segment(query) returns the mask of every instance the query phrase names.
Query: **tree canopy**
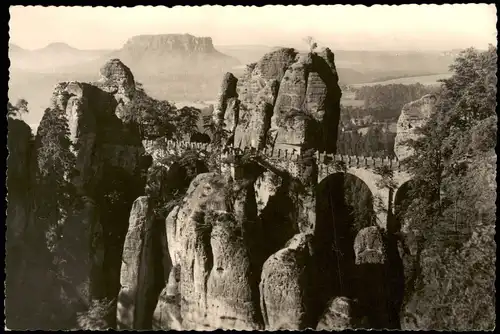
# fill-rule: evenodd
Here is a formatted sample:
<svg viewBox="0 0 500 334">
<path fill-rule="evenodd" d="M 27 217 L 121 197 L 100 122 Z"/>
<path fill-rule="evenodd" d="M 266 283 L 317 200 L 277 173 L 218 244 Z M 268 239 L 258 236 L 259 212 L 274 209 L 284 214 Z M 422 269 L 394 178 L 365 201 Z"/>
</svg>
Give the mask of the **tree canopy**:
<svg viewBox="0 0 500 334">
<path fill-rule="evenodd" d="M 496 201 L 496 155 L 494 150 L 496 142 L 496 72 L 497 52 L 496 47 L 491 46 L 484 53 L 472 48 L 462 51 L 451 67 L 453 74 L 451 78 L 443 80 L 437 111 L 428 123 L 418 131 L 423 135 L 417 140 L 412 140 L 407 143 L 415 150 L 415 154 L 402 162 L 414 176 L 413 185 L 406 202 L 407 209 L 402 212 L 401 218 L 414 230 L 418 231 L 422 241 L 419 262 L 421 272 L 416 279 L 414 301 L 416 306 L 414 315 L 419 329 L 452 329 L 456 330 L 479 329 L 485 330 L 494 328 L 495 316 L 495 243 L 494 238 Z"/>
<path fill-rule="evenodd" d="M 28 102 L 24 99 L 22 98 L 17 101 L 15 105 L 12 105 L 11 102 L 8 102 L 7 115 L 9 117 L 22 117 L 23 114 L 27 114 L 29 111 L 28 106 Z"/>
<path fill-rule="evenodd" d="M 160 137 L 164 137 L 171 139 L 184 140 L 196 132 L 201 112 L 199 109 L 188 106 L 179 109 L 173 104 L 164 100 L 158 100 L 151 97 L 145 92 L 140 83 L 136 83 L 136 93 L 129 108 L 130 110 L 129 117 L 139 124 L 143 139 L 155 139 Z"/>
</svg>

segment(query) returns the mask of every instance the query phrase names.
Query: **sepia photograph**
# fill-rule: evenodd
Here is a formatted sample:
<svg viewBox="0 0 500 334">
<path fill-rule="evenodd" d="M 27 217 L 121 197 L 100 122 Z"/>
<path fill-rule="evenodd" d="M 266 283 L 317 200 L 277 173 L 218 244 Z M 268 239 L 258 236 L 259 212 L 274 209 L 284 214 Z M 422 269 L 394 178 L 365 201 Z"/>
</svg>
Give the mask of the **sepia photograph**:
<svg viewBox="0 0 500 334">
<path fill-rule="evenodd" d="M 244 331 L 311 330 L 493 331 L 496 323 L 496 269 L 497 19 L 496 4 L 403 5 L 133 6 L 129 7 L 55 6 L 10 6 L 8 22 L 8 98 L 6 146 L 4 329 L 14 331 L 39 330 L 239 330 Z"/>
</svg>

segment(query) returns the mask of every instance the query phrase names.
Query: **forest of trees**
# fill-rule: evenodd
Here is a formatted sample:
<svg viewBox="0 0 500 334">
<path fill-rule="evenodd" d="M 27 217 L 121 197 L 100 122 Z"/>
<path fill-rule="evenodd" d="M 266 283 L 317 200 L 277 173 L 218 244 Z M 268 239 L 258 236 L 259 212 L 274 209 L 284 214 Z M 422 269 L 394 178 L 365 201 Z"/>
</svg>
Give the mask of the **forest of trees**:
<svg viewBox="0 0 500 334">
<path fill-rule="evenodd" d="M 17 101 L 15 105 L 11 104 L 11 102 L 8 102 L 7 109 L 7 115 L 9 118 L 13 118 L 22 117 L 22 115 L 26 114 L 29 112 L 28 107 L 28 102 L 24 99 L 22 98 Z"/>
<path fill-rule="evenodd" d="M 417 261 L 418 268 L 413 286 L 414 292 L 412 298 L 407 301 L 413 310 L 406 320 L 416 329 L 493 330 L 495 322 L 495 277 L 496 245 L 494 240 L 496 216 L 496 157 L 495 148 L 497 135 L 496 94 L 497 48 L 491 45 L 488 51 L 480 52 L 471 48 L 461 53 L 451 67 L 454 76 L 442 81 L 438 111 L 427 125 L 420 130 L 423 135 L 419 140 L 407 142 L 416 152 L 403 162 L 414 176 L 407 198 L 400 207 L 400 217 L 405 228 L 414 231 L 419 249 Z"/>
<path fill-rule="evenodd" d="M 164 100 L 158 100 L 151 97 L 146 93 L 141 83 L 136 83 L 136 93 L 129 108 L 131 112 L 127 114 L 139 125 L 142 138 L 152 140 L 162 137 L 179 140 L 187 140 L 198 131 L 197 124 L 201 116 L 201 111 L 196 108 L 187 106 L 179 109 L 174 105 Z"/>
</svg>

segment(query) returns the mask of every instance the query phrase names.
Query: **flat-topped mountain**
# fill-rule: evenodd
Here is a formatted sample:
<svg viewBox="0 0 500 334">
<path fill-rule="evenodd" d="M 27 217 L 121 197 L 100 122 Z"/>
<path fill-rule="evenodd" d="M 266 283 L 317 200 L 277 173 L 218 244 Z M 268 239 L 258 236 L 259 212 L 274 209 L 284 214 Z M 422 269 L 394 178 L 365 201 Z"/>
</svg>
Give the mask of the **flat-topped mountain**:
<svg viewBox="0 0 500 334">
<path fill-rule="evenodd" d="M 215 49 L 212 42 L 212 38 L 208 37 L 197 37 L 187 34 L 164 34 L 160 35 L 141 35 L 130 38 L 121 49 L 114 52 L 106 57 L 117 58 L 128 64 L 135 73 L 149 72 L 158 73 L 165 72 L 171 75 L 182 73 L 199 71 L 202 76 L 206 75 L 210 76 L 213 71 L 219 73 L 223 70 L 227 70 L 234 66 L 239 65 L 240 62 L 236 59 L 220 52 Z"/>
<path fill-rule="evenodd" d="M 122 50 L 129 50 L 144 49 L 149 51 L 163 53 L 167 52 L 169 53 L 176 52 L 188 54 L 201 53 L 217 53 L 213 45 L 211 37 L 198 37 L 188 34 L 164 34 L 160 35 L 141 35 L 135 36 L 129 39 L 124 46 Z"/>
</svg>

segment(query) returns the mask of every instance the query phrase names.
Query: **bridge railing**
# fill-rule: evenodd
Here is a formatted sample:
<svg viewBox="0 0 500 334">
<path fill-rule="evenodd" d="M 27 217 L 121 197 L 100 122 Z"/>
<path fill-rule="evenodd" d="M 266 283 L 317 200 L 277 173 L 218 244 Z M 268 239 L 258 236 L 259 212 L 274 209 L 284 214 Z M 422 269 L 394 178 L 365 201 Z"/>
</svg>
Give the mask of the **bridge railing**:
<svg viewBox="0 0 500 334">
<path fill-rule="evenodd" d="M 351 155 L 329 154 L 325 153 L 317 152 L 316 157 L 319 164 L 334 164 L 339 162 L 343 163 L 348 167 L 371 168 L 376 168 L 385 166 L 393 169 L 397 169 L 401 167 L 400 162 L 397 158 L 383 157 L 378 157 L 356 156 Z"/>
<path fill-rule="evenodd" d="M 370 168 L 374 168 L 386 166 L 392 169 L 401 169 L 400 161 L 396 158 L 384 157 L 370 157 L 351 155 L 332 154 L 317 151 L 315 155 L 316 160 L 318 164 L 327 164 L 344 163 L 347 167 Z M 265 156 L 271 159 L 284 160 L 294 162 L 298 161 L 300 157 L 300 151 L 292 148 L 287 149 L 283 148 L 271 148 L 267 147 L 261 150 L 257 150 L 256 148 L 247 146 L 243 148 L 236 148 L 232 147 L 228 148 L 229 153 L 233 153 L 240 152 L 245 153 L 254 152 Z M 151 146 L 155 146 L 159 143 L 164 143 L 163 149 L 172 150 L 176 151 L 193 149 L 194 150 L 201 150 L 209 152 L 213 152 L 217 149 L 210 143 L 206 143 L 183 141 L 170 140 L 162 138 L 155 140 L 147 140 L 144 144 Z"/>
</svg>

